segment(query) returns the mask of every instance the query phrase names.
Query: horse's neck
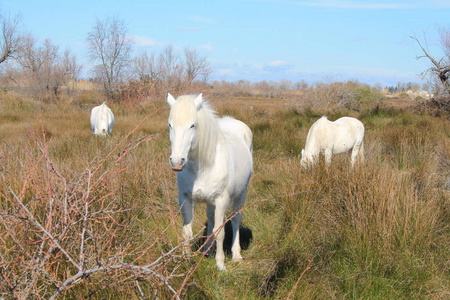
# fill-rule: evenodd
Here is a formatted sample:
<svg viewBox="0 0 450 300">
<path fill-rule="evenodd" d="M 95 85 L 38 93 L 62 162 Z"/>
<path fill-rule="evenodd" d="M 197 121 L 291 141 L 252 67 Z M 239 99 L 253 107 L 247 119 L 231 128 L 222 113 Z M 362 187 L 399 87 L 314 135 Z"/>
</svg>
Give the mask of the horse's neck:
<svg viewBox="0 0 450 300">
<path fill-rule="evenodd" d="M 313 134 L 308 133 L 307 140 L 305 147 L 305 155 L 312 156 L 316 156 L 318 155 L 320 151 L 319 146 L 320 146 L 319 143 L 318 138 L 315 133 Z"/>
</svg>

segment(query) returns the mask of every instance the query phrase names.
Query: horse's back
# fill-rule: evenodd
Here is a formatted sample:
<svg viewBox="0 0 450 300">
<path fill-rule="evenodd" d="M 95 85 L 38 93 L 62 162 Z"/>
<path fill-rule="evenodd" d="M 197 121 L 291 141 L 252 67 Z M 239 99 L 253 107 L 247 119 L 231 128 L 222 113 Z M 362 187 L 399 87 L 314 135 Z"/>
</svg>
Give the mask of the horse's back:
<svg viewBox="0 0 450 300">
<path fill-rule="evenodd" d="M 363 130 L 364 126 L 363 123 L 359 120 L 355 118 L 351 117 L 342 117 L 333 122 L 337 124 L 346 124 L 349 126 L 357 127 L 358 128 L 362 128 Z"/>
<path fill-rule="evenodd" d="M 251 153 L 252 151 L 252 142 L 253 136 L 252 132 L 248 126 L 243 122 L 234 118 L 229 116 L 225 116 L 219 120 L 219 125 L 222 131 L 226 135 L 237 135 L 238 138 L 242 138 L 250 151 Z"/>
<path fill-rule="evenodd" d="M 341 130 L 342 134 L 349 135 L 347 136 L 352 136 L 357 140 L 362 141 L 362 140 L 364 136 L 364 124 L 359 120 L 355 118 L 351 117 L 343 117 L 333 122 L 338 125 L 342 128 Z"/>
<path fill-rule="evenodd" d="M 224 136 L 224 140 L 228 147 L 229 156 L 231 161 L 230 162 L 233 166 L 235 178 L 234 176 L 236 186 L 245 187 L 248 183 L 248 181 L 253 171 L 252 146 L 252 133 L 249 127 L 243 122 L 227 116 L 219 119 L 219 125 Z"/>
<path fill-rule="evenodd" d="M 312 125 L 307 138 L 307 144 L 311 143 L 310 147 L 317 147 L 317 151 L 323 151 L 327 149 L 332 149 L 335 154 L 344 152 L 349 150 L 356 144 L 361 144 L 364 137 L 364 126 L 362 122 L 355 118 L 351 117 L 344 117 L 340 118 L 335 121 L 329 121 L 326 116 L 323 116 Z"/>
<path fill-rule="evenodd" d="M 333 122 L 335 126 L 334 134 L 334 138 L 333 153 L 337 154 L 345 152 L 351 149 L 356 145 L 362 144 L 364 136 L 364 126 L 362 122 L 355 118 L 351 117 L 343 117 Z"/>
</svg>

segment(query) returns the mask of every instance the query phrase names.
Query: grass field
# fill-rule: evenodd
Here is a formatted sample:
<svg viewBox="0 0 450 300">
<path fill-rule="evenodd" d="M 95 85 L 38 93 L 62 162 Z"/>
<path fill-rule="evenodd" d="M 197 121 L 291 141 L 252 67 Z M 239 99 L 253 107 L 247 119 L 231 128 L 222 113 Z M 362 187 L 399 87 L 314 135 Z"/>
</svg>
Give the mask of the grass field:
<svg viewBox="0 0 450 300">
<path fill-rule="evenodd" d="M 244 262 L 237 264 L 226 257 L 227 272 L 218 272 L 213 257 L 203 257 L 200 249 L 187 259 L 180 250 L 181 217 L 178 213 L 176 175 L 169 166 L 170 147 L 167 128 L 168 108 L 164 101 L 135 104 L 109 104 L 117 121 L 109 138 L 93 137 L 89 123 L 89 111 L 95 104 L 95 97 L 83 96 L 84 100 L 43 103 L 4 93 L 0 98 L 0 225 L 0 298 L 9 299 L 41 298 L 76 299 L 270 299 L 448 299 L 450 295 L 450 197 L 450 123 L 447 117 L 436 117 L 414 109 L 414 102 L 395 102 L 395 107 L 388 101 L 356 111 L 343 109 L 326 110 L 304 105 L 292 99 L 236 97 L 210 101 L 220 115 L 231 115 L 247 123 L 254 133 L 254 171 L 243 216 L 242 231 L 248 244 L 242 252 Z M 309 127 L 325 113 L 330 120 L 346 115 L 358 118 L 365 124 L 365 163 L 350 170 L 348 155 L 335 156 L 329 169 L 321 162 L 311 170 L 300 169 L 299 159 Z M 203 233 L 205 221 L 205 206 L 198 204 L 194 226 L 197 241 Z"/>
</svg>

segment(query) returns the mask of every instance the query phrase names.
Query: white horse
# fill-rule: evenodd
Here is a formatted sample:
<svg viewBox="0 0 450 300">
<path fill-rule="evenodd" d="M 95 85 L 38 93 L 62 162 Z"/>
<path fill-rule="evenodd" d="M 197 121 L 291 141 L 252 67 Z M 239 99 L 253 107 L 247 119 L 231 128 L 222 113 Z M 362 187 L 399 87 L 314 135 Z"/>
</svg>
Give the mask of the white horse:
<svg viewBox="0 0 450 300">
<path fill-rule="evenodd" d="M 110 135 L 114 124 L 114 116 L 110 108 L 104 103 L 103 104 L 95 107 L 91 110 L 90 121 L 92 130 L 95 135 L 104 135 L 102 136 Z"/>
<path fill-rule="evenodd" d="M 170 132 L 171 150 L 170 163 L 173 170 L 178 172 L 177 177 L 179 195 L 178 199 L 183 219 L 182 237 L 186 241 L 192 239 L 193 210 L 196 202 L 206 203 L 208 223 L 207 225 L 208 241 L 205 246 L 205 252 L 209 251 L 212 245 L 212 233 L 215 233 L 216 245 L 216 264 L 219 270 L 225 270 L 225 257 L 223 248 L 225 215 L 232 198 L 233 200 L 232 215 L 236 215 L 231 219 L 233 231 L 232 252 L 233 260 L 238 261 L 242 260 L 239 241 L 239 227 L 243 213 L 238 211 L 243 207 L 246 197 L 248 184 L 253 170 L 252 150 L 252 132 L 246 124 L 231 117 L 218 118 L 215 112 L 207 102 L 203 100 L 202 95 L 184 95 L 175 99 L 172 95 L 168 94 L 167 102 L 171 108 L 168 121 Z"/>
<path fill-rule="evenodd" d="M 302 166 L 306 168 L 310 165 L 314 164 L 320 153 L 324 154 L 326 163 L 328 166 L 331 162 L 332 155 L 344 153 L 352 149 L 351 158 L 351 164 L 353 168 L 358 156 L 362 162 L 364 159 L 364 147 L 363 143 L 364 133 L 364 126 L 362 122 L 355 118 L 349 117 L 343 117 L 333 122 L 328 120 L 326 116 L 323 116 L 312 125 L 308 133 L 305 146 L 301 153 L 302 157 L 300 162 Z"/>
</svg>

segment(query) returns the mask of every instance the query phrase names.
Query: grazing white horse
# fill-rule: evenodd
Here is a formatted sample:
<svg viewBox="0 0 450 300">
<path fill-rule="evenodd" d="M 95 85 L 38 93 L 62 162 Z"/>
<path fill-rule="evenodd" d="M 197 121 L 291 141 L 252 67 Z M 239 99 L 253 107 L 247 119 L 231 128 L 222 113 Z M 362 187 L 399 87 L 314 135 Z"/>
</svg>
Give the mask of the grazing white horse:
<svg viewBox="0 0 450 300">
<path fill-rule="evenodd" d="M 207 203 L 207 231 L 209 239 L 205 247 L 205 252 L 209 251 L 213 241 L 211 234 L 215 233 L 216 247 L 216 264 L 219 270 L 225 270 L 225 256 L 223 247 L 224 235 L 223 225 L 225 221 L 225 215 L 232 198 L 233 200 L 232 214 L 237 213 L 231 220 L 233 230 L 232 253 L 233 260 L 238 261 L 242 260 L 239 241 L 239 228 L 242 217 L 242 212 L 236 213 L 243 207 L 246 197 L 248 184 L 253 170 L 252 149 L 252 132 L 246 124 L 231 117 L 218 118 L 215 112 L 207 102 L 203 100 L 202 95 L 184 95 L 175 99 L 172 95 L 168 94 L 167 102 L 171 108 L 168 121 L 170 132 L 171 150 L 170 163 L 173 170 L 177 172 L 177 180 L 179 192 L 179 203 L 183 219 L 182 237 L 186 241 L 192 239 L 193 210 L 196 202 Z"/>
<path fill-rule="evenodd" d="M 93 132 L 96 135 L 101 135 L 103 136 L 110 135 L 114 124 L 114 116 L 110 108 L 109 108 L 104 101 L 104 104 L 94 107 L 91 111 L 90 121 Z"/>
<path fill-rule="evenodd" d="M 363 143 L 364 133 L 364 126 L 362 122 L 355 118 L 349 117 L 343 117 L 333 122 L 328 120 L 326 116 L 323 116 L 312 125 L 308 133 L 305 146 L 301 153 L 302 157 L 300 162 L 302 166 L 306 168 L 310 165 L 314 164 L 320 153 L 324 154 L 326 163 L 328 166 L 331 162 L 332 155 L 344 153 L 352 149 L 351 158 L 351 164 L 353 167 L 358 156 L 362 161 L 364 158 L 364 147 Z"/>
</svg>

